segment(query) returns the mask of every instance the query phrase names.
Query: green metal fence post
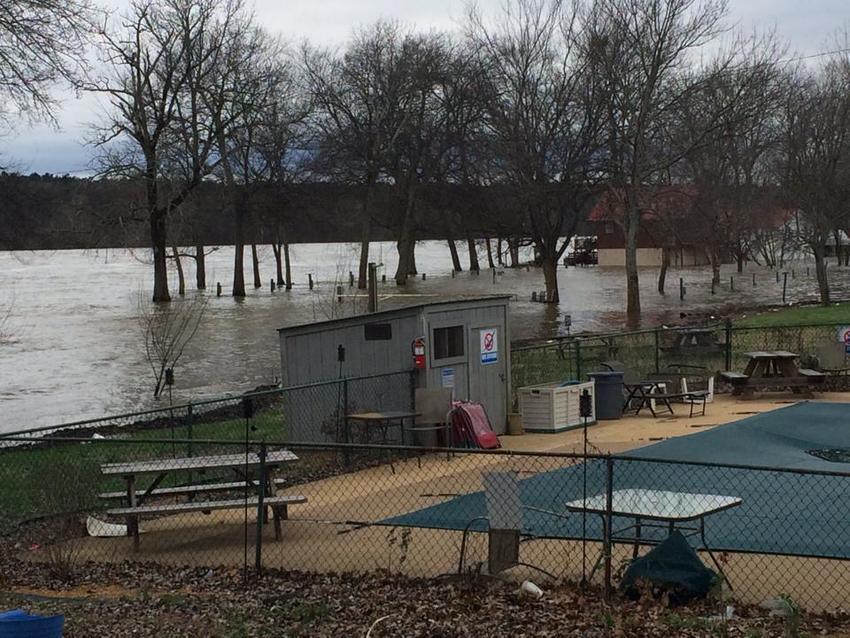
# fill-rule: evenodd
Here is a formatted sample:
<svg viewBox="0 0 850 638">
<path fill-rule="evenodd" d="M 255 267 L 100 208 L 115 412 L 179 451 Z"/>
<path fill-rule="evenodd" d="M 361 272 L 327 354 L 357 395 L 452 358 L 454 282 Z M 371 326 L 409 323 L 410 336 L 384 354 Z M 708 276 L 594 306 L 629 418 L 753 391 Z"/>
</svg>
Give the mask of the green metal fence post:
<svg viewBox="0 0 850 638">
<path fill-rule="evenodd" d="M 266 483 L 266 469 L 265 465 L 267 456 L 266 444 L 264 440 L 260 443 L 259 456 L 259 465 L 257 481 L 258 493 L 256 523 L 255 560 L 255 568 L 257 576 L 260 576 L 262 571 L 262 536 L 263 524 L 266 520 L 265 512 L 264 499 L 267 490 Z"/>
<path fill-rule="evenodd" d="M 725 319 L 725 371 L 731 371 L 732 347 L 732 336 L 733 332 L 732 327 L 732 322 L 730 318 Z"/>
<path fill-rule="evenodd" d="M 342 390 L 342 406 L 343 412 L 342 416 L 344 428 L 344 442 L 347 444 L 351 443 L 350 436 L 350 423 L 348 417 L 349 410 L 348 403 L 348 380 L 344 379 L 342 382 L 343 385 Z M 350 464 L 350 450 L 346 444 L 344 451 L 344 464 L 347 468 Z"/>
<path fill-rule="evenodd" d="M 187 405 L 187 456 L 192 458 L 193 452 L 193 406 L 190 401 Z"/>
<path fill-rule="evenodd" d="M 580 381 L 582 379 L 581 348 L 579 339 L 575 339 L 575 344 L 576 371 L 576 380 Z"/>
<path fill-rule="evenodd" d="M 609 454 L 606 458 L 606 493 L 604 523 L 603 538 L 604 574 L 604 596 L 606 600 L 610 599 L 612 592 L 612 543 L 613 503 L 613 478 L 614 462 L 612 457 Z"/>
<path fill-rule="evenodd" d="M 656 374 L 660 372 L 660 328 L 656 328 L 654 332 L 654 350 L 655 370 Z"/>
</svg>

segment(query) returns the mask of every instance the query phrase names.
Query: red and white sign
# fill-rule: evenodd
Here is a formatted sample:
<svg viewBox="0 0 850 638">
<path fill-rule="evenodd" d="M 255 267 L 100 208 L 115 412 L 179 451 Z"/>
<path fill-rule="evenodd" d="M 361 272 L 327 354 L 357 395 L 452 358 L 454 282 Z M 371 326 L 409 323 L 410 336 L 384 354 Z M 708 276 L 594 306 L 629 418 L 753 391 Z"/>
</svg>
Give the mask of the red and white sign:
<svg viewBox="0 0 850 638">
<path fill-rule="evenodd" d="M 498 362 L 498 343 L 497 328 L 480 329 L 480 347 L 481 363 L 485 365 Z"/>
<path fill-rule="evenodd" d="M 850 326 L 843 326 L 838 329 L 837 334 L 838 341 L 846 345 L 850 345 Z"/>
</svg>

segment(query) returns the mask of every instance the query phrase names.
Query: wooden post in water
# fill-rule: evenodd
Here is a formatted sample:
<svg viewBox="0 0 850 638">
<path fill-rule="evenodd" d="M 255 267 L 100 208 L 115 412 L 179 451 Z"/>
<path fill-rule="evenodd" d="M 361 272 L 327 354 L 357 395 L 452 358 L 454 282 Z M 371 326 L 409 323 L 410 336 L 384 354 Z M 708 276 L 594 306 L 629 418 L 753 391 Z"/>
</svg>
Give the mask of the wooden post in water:
<svg viewBox="0 0 850 638">
<path fill-rule="evenodd" d="M 734 292 L 734 276 L 730 276 L 730 291 Z"/>
<path fill-rule="evenodd" d="M 221 296 L 222 292 L 222 286 L 220 282 L 217 282 L 216 287 L 216 296 L 219 297 Z"/>
<path fill-rule="evenodd" d="M 274 278 L 273 277 L 270 281 L 270 290 L 271 292 L 275 292 L 276 286 Z"/>
<path fill-rule="evenodd" d="M 352 271 L 350 271 L 349 274 L 349 287 L 353 287 L 354 285 L 354 275 Z"/>
<path fill-rule="evenodd" d="M 426 279 L 426 273 L 422 273 L 421 277 L 424 282 Z"/>
<path fill-rule="evenodd" d="M 532 291 L 531 296 L 531 300 L 532 302 L 536 302 L 537 300 L 537 293 L 536 291 Z"/>
<path fill-rule="evenodd" d="M 711 294 L 714 295 L 715 293 L 715 281 L 713 277 L 712 276 L 711 285 Z"/>
<path fill-rule="evenodd" d="M 367 280 L 368 294 L 368 312 L 377 312 L 378 308 L 377 283 L 377 265 L 373 262 L 368 263 L 368 276 Z"/>
<path fill-rule="evenodd" d="M 783 272 L 783 284 L 782 299 L 783 305 L 786 301 L 786 299 L 787 281 L 788 274 L 787 272 Z"/>
<path fill-rule="evenodd" d="M 312 274 L 310 273 L 308 273 L 308 282 L 309 290 L 313 290 L 314 285 L 313 280 Z"/>
<path fill-rule="evenodd" d="M 778 269 L 775 274 L 776 278 L 776 283 L 779 283 L 780 275 Z"/>
<path fill-rule="evenodd" d="M 343 300 L 342 293 L 343 295 L 343 287 L 340 285 L 336 286 L 337 298 L 338 303 L 341 303 Z"/>
<path fill-rule="evenodd" d="M 382 283 L 386 283 L 386 274 L 382 274 L 382 275 L 381 279 Z"/>
<path fill-rule="evenodd" d="M 752 274 L 752 286 L 755 287 L 756 287 L 756 275 L 754 271 Z"/>
<path fill-rule="evenodd" d="M 497 282 L 497 271 L 494 267 L 492 270 L 492 283 L 495 285 Z"/>
<path fill-rule="evenodd" d="M 684 285 L 683 278 L 680 278 L 680 300 L 683 300 L 686 293 L 686 290 Z"/>
<path fill-rule="evenodd" d="M 456 272 L 453 268 L 451 271 L 451 278 L 455 278 L 456 276 Z"/>
</svg>

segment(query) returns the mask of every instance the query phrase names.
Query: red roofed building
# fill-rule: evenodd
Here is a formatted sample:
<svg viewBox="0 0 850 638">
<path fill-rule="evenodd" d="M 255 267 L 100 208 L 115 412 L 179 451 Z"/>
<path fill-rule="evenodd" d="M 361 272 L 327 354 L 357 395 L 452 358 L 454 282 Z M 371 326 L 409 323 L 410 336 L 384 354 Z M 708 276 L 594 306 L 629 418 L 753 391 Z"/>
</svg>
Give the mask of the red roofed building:
<svg viewBox="0 0 850 638">
<path fill-rule="evenodd" d="M 679 231 L 688 223 L 686 218 L 690 207 L 688 188 L 668 187 L 654 195 L 653 204 L 642 211 L 642 219 L 637 238 L 637 263 L 639 267 L 661 265 L 664 250 L 668 250 L 670 266 L 695 266 L 708 265 L 710 261 L 705 249 L 696 242 L 691 243 L 680 238 L 687 234 Z M 596 226 L 598 266 L 625 266 L 625 250 L 626 242 L 622 224 L 623 206 L 610 193 L 603 196 L 592 210 L 588 219 Z"/>
</svg>

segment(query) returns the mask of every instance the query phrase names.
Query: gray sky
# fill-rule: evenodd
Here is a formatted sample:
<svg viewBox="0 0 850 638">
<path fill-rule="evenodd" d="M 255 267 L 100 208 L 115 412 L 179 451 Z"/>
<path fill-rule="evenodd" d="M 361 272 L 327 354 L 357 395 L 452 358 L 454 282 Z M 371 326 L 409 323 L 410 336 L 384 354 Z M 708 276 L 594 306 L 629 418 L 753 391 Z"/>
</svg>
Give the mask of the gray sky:
<svg viewBox="0 0 850 638">
<path fill-rule="evenodd" d="M 255 13 L 260 23 L 270 31 L 280 33 L 294 42 L 307 38 L 316 43 L 330 45 L 342 44 L 356 26 L 384 17 L 394 18 L 423 29 L 452 29 L 463 16 L 464 0 L 255 0 Z M 57 114 L 60 127 L 58 131 L 45 125 L 30 126 L 19 124 L 14 134 L 0 138 L 0 165 L 9 165 L 22 172 L 87 173 L 92 150 L 85 145 L 86 125 L 98 119 L 103 107 L 90 95 L 76 98 L 71 94 L 64 94 L 62 106 Z M 850 23 L 850 0 L 730 0 L 730 22 L 748 30 L 775 26 L 779 35 L 789 42 L 791 54 L 813 54 L 825 47 L 837 28 Z M 100 4 L 112 10 L 119 10 L 127 4 L 126 0 L 100 0 Z M 484 12 L 498 8 L 501 0 L 478 0 Z"/>
</svg>

